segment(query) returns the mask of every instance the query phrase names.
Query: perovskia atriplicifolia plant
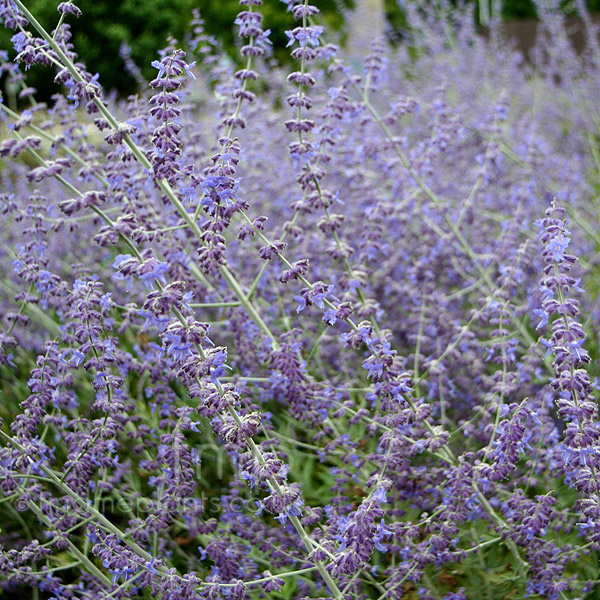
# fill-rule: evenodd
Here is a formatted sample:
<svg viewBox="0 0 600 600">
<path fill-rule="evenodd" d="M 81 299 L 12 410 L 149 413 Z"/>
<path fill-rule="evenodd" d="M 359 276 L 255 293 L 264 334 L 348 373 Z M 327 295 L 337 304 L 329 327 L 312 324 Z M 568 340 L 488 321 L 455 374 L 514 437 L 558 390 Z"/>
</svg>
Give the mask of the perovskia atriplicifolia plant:
<svg viewBox="0 0 600 600">
<path fill-rule="evenodd" d="M 225 59 L 196 12 L 189 41 L 171 40 L 153 63 L 157 76 L 127 101 L 110 97 L 77 57 L 68 22 L 87 16 L 72 2 L 59 2 L 56 28 L 46 31 L 22 0 L 1 0 L 0 19 L 13 33 L 14 52 L 1 51 L 2 73 L 19 91 L 18 107 L 2 101 L 0 155 L 0 419 L 0 596 L 70 599 L 415 599 L 594 598 L 598 594 L 600 523 L 598 411 L 600 123 L 597 118 L 600 63 L 595 27 L 582 2 L 577 6 L 588 41 L 583 54 L 573 51 L 559 7 L 539 2 L 539 41 L 527 64 L 493 22 L 487 40 L 477 35 L 471 11 L 409 2 L 404 7 L 410 27 L 398 47 L 376 38 L 359 66 L 334 44 L 319 19 L 319 8 L 301 0 L 284 2 L 296 25 L 286 33 L 294 66 L 292 72 L 274 63 L 259 0 L 243 0 L 235 24 L 239 37 L 240 67 Z M 42 64 L 55 79 L 57 93 L 45 104 L 27 84 L 27 69 Z"/>
</svg>

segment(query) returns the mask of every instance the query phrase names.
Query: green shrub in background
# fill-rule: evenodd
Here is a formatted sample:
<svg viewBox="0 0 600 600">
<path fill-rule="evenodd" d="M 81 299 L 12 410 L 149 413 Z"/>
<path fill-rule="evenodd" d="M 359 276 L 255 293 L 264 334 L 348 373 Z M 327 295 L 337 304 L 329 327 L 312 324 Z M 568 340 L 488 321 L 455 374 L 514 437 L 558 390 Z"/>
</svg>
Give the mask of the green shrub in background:
<svg viewBox="0 0 600 600">
<path fill-rule="evenodd" d="M 91 72 L 99 72 L 100 81 L 106 90 L 116 90 L 122 94 L 132 93 L 137 87 L 136 81 L 126 73 L 119 51 L 123 41 L 130 45 L 132 58 L 147 79 L 153 77 L 155 73 L 149 63 L 156 58 L 157 51 L 164 46 L 169 33 L 182 42 L 189 33 L 193 9 L 198 8 L 205 23 L 206 32 L 219 39 L 230 55 L 235 56 L 233 22 L 240 9 L 238 0 L 78 0 L 76 4 L 83 10 L 83 16 L 78 19 L 70 19 L 74 44 L 81 58 Z M 265 0 L 261 11 L 264 17 L 264 26 L 275 32 L 272 38 L 277 56 L 287 43 L 284 31 L 295 26 L 292 18 L 280 0 Z M 344 22 L 343 11 L 353 7 L 353 0 L 320 0 L 319 7 L 329 29 L 341 31 Z M 30 0 L 27 4 L 46 28 L 52 29 L 58 21 L 57 0 Z M 39 96 L 46 97 L 55 92 L 55 86 L 49 78 L 47 70 L 34 68 L 28 76 L 28 82 L 39 90 Z M 2 48 L 12 48 L 10 33 L 3 30 L 0 39 Z M 289 52 L 281 52 L 281 58 L 288 57 Z"/>
<path fill-rule="evenodd" d="M 217 38 L 232 57 L 236 56 L 232 23 L 239 10 L 239 0 L 78 0 L 77 5 L 84 11 L 81 18 L 71 20 L 74 44 L 82 60 L 91 72 L 99 72 L 102 85 L 107 91 L 115 90 L 124 96 L 135 91 L 138 84 L 125 70 L 119 51 L 124 42 L 130 46 L 132 59 L 140 68 L 146 78 L 154 77 L 154 71 L 150 65 L 158 50 L 164 46 L 169 33 L 182 42 L 189 34 L 193 8 L 199 9 L 207 32 Z M 281 61 L 289 61 L 289 54 L 285 49 L 287 41 L 284 31 L 294 27 L 293 20 L 280 0 L 265 0 L 261 11 L 264 17 L 264 27 L 271 29 L 275 55 Z M 335 30 L 343 38 L 348 29 L 346 15 L 355 5 L 356 0 L 319 0 L 320 15 L 330 32 Z M 58 21 L 57 5 L 59 0 L 29 0 L 28 5 L 46 28 L 52 29 Z M 535 18 L 536 14 L 531 0 L 503 0 L 502 15 L 504 19 Z M 385 11 L 390 30 L 398 40 L 406 24 L 399 0 L 385 0 Z M 57 90 L 45 69 L 34 67 L 28 75 L 28 83 L 38 89 L 38 98 L 47 98 Z M 2 29 L 0 44 L 2 48 L 12 48 L 9 33 Z M 600 0 L 586 0 L 591 13 L 600 11 Z M 564 2 L 564 10 L 570 13 L 572 0 Z"/>
<path fill-rule="evenodd" d="M 535 8 L 532 0 L 504 0 L 502 4 L 502 16 L 504 20 L 531 19 L 537 17 Z M 563 11 L 567 14 L 575 14 L 575 3 L 571 0 L 562 0 L 561 4 Z M 600 0 L 586 0 L 586 4 L 590 13 L 596 13 L 600 12 Z"/>
<path fill-rule="evenodd" d="M 127 94 L 135 89 L 136 83 L 124 70 L 123 62 L 119 57 L 119 48 L 124 41 L 131 45 L 133 58 L 145 68 L 144 62 L 154 59 L 157 48 L 163 45 L 169 31 L 176 37 L 183 37 L 190 19 L 194 0 L 128 0 L 112 1 L 82 0 L 77 3 L 84 13 L 78 20 L 70 19 L 74 43 L 80 56 L 92 72 L 99 71 L 101 82 L 107 90 L 115 89 Z M 53 28 L 58 21 L 57 0 L 31 0 L 28 5 L 46 28 Z M 43 97 L 55 91 L 53 83 L 48 80 L 48 73 L 41 69 L 33 69 L 28 78 L 29 83 L 38 89 Z M 2 37 L 2 47 L 10 47 L 9 33 Z"/>
</svg>

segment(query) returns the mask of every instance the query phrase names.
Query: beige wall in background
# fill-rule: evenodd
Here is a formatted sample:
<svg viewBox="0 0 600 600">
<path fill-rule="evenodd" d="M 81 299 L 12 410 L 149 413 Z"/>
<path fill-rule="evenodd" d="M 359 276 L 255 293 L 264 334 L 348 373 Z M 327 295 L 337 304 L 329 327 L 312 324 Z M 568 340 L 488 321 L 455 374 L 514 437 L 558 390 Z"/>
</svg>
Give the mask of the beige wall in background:
<svg viewBox="0 0 600 600">
<path fill-rule="evenodd" d="M 348 33 L 348 39 L 347 50 L 352 57 L 363 57 L 368 53 L 371 41 L 375 38 L 384 34 L 385 23 L 384 0 L 356 0 L 356 8 L 351 14 Z"/>
</svg>

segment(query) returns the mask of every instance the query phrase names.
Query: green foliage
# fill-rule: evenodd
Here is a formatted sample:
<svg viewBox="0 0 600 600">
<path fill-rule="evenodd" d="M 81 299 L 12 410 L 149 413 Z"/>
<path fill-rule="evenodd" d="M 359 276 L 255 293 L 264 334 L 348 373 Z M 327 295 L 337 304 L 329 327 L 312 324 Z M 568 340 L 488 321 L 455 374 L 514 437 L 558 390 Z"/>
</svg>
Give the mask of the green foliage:
<svg viewBox="0 0 600 600">
<path fill-rule="evenodd" d="M 168 33 L 182 40 L 187 30 L 193 6 L 198 3 L 193 0 L 122 0 L 118 2 L 99 2 L 95 0 L 81 0 L 77 3 L 84 15 L 78 19 L 67 17 L 73 33 L 73 43 L 81 59 L 92 73 L 100 72 L 100 81 L 107 90 L 116 89 L 124 93 L 133 92 L 136 84 L 126 73 L 119 55 L 120 46 L 124 41 L 131 46 L 133 59 L 140 64 L 145 75 L 151 76 L 149 64 L 156 56 L 156 51 L 165 44 Z M 46 28 L 52 29 L 58 23 L 57 0 L 31 0 L 28 6 Z M 32 71 L 31 82 L 45 96 L 52 92 L 52 84 L 48 80 L 47 71 Z M 4 35 L 1 44 L 6 48 L 8 40 Z"/>
<path fill-rule="evenodd" d="M 405 14 L 399 7 L 397 0 L 384 0 L 384 7 L 386 19 L 390 27 L 390 29 L 397 37 L 401 31 L 405 30 L 408 24 Z"/>
<path fill-rule="evenodd" d="M 78 0 L 76 3 L 84 13 L 78 20 L 69 15 L 67 21 L 71 26 L 74 46 L 81 60 L 91 73 L 100 73 L 100 82 L 107 91 L 116 90 L 123 95 L 136 91 L 137 83 L 125 70 L 123 61 L 119 54 L 121 45 L 126 42 L 130 47 L 132 58 L 147 79 L 152 78 L 156 71 L 149 65 L 157 56 L 157 51 L 165 46 L 169 33 L 184 45 L 191 32 L 192 9 L 198 8 L 204 21 L 207 33 L 215 36 L 231 56 L 237 57 L 234 21 L 237 14 L 242 9 L 237 0 L 122 0 L 118 2 L 93 0 Z M 265 0 L 261 12 L 264 17 L 264 26 L 271 29 L 276 57 L 281 61 L 289 60 L 289 53 L 285 48 L 287 41 L 284 31 L 296 25 L 281 0 Z M 321 19 L 328 28 L 338 32 L 343 26 L 342 8 L 352 7 L 353 0 L 320 0 Z M 27 5 L 47 29 L 53 29 L 58 21 L 57 0 L 30 0 Z M 28 76 L 28 82 L 39 90 L 39 97 L 48 97 L 56 90 L 45 68 L 32 68 Z M 0 47 L 13 48 L 10 41 L 11 33 L 3 29 L 0 35 Z"/>
<path fill-rule="evenodd" d="M 502 8 L 502 15 L 504 20 L 533 19 L 537 17 L 535 6 L 531 0 L 504 0 Z"/>
<path fill-rule="evenodd" d="M 503 0 L 502 9 L 502 16 L 504 20 L 533 19 L 537 18 L 537 13 L 533 0 Z M 572 0 L 562 0 L 560 5 L 564 13 L 568 15 L 577 15 L 575 4 Z M 587 9 L 592 13 L 596 13 L 600 12 L 600 0 L 586 0 Z"/>
<path fill-rule="evenodd" d="M 190 22 L 193 8 L 199 9 L 207 32 L 219 40 L 226 52 L 237 59 L 234 19 L 240 8 L 238 0 L 122 0 L 118 2 L 93 0 L 79 0 L 77 3 L 84 15 L 78 19 L 69 16 L 74 45 L 81 59 L 92 73 L 99 73 L 101 83 L 106 90 L 115 90 L 124 95 L 135 92 L 137 83 L 126 71 L 119 51 L 123 43 L 130 45 L 132 58 L 147 79 L 153 78 L 154 70 L 149 64 L 156 58 L 158 50 L 165 46 L 169 33 L 184 45 L 191 32 Z M 290 60 L 286 45 L 285 30 L 295 26 L 292 18 L 280 0 L 265 0 L 262 9 L 265 28 L 271 29 L 275 57 L 280 63 Z M 319 0 L 317 3 L 321 11 L 320 19 L 335 39 L 343 37 L 346 23 L 345 13 L 354 7 L 356 0 Z M 58 23 L 57 0 L 30 0 L 29 7 L 47 29 L 52 29 Z M 503 18 L 507 20 L 537 17 L 532 0 L 503 0 Z M 406 18 L 397 0 L 385 0 L 385 15 L 392 32 L 399 41 L 406 26 Z M 28 82 L 39 90 L 39 97 L 48 98 L 56 89 L 46 69 L 33 67 L 28 75 Z M 10 33 L 3 29 L 0 35 L 0 47 L 11 48 Z M 600 11 L 600 0 L 587 0 L 590 12 Z M 567 1 L 564 10 L 570 11 Z"/>
</svg>

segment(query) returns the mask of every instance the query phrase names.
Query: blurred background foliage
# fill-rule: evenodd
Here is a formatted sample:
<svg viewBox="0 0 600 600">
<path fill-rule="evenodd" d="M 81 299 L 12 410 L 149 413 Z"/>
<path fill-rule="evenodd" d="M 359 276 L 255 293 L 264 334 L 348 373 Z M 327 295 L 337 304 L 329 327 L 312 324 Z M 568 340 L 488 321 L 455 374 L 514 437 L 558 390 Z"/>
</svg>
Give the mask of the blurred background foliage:
<svg viewBox="0 0 600 600">
<path fill-rule="evenodd" d="M 199 9 L 207 35 L 214 35 L 231 57 L 237 60 L 235 18 L 242 8 L 237 0 L 75 0 L 75 4 L 84 12 L 79 19 L 69 17 L 75 49 L 91 73 L 100 73 L 100 81 L 106 91 L 115 90 L 122 94 L 135 92 L 137 82 L 126 71 L 119 51 L 124 42 L 131 48 L 131 56 L 146 78 L 152 78 L 157 71 L 149 65 L 157 56 L 157 51 L 165 46 L 168 34 L 173 35 L 185 48 L 185 41 L 191 34 L 192 9 Z M 281 0 L 264 0 L 261 10 L 265 29 L 272 29 L 272 39 L 277 59 L 286 60 L 289 53 L 285 49 L 287 39 L 284 32 L 297 25 Z M 353 0 L 318 0 L 325 26 L 343 36 L 344 14 L 353 8 Z M 57 7 L 59 0 L 29 0 L 26 5 L 47 29 L 53 29 L 58 21 Z M 38 89 L 40 97 L 52 94 L 53 85 L 45 68 L 41 67 L 28 74 L 28 83 Z M 13 33 L 2 28 L 0 32 L 0 46 L 4 49 L 12 49 L 10 39 Z"/>
<path fill-rule="evenodd" d="M 119 50 L 125 42 L 130 48 L 133 60 L 148 80 L 155 72 L 150 63 L 165 44 L 169 32 L 184 45 L 191 34 L 192 9 L 198 8 L 204 21 L 207 34 L 213 35 L 232 58 L 237 61 L 234 25 L 235 16 L 240 10 L 239 0 L 75 0 L 84 13 L 79 19 L 69 18 L 75 47 L 81 59 L 92 73 L 99 73 L 102 86 L 108 91 L 114 90 L 122 95 L 134 93 L 138 84 L 127 72 Z M 275 56 L 281 63 L 291 59 L 285 47 L 287 40 L 284 31 L 296 26 L 281 0 L 264 0 L 262 11 L 265 28 L 271 29 Z M 350 32 L 350 16 L 358 0 L 318 0 L 322 20 L 337 41 L 343 43 Z M 57 0 L 30 0 L 27 5 L 46 27 L 52 29 L 58 21 Z M 504 0 L 502 14 L 503 20 L 510 20 L 537 17 L 532 0 Z M 399 0 L 384 0 L 385 19 L 396 40 L 400 40 L 405 21 Z M 34 67 L 28 75 L 28 83 L 38 89 L 38 98 L 48 98 L 56 89 L 46 69 Z M 0 48 L 12 49 L 10 38 L 13 33 L 0 29 Z M 591 12 L 600 12 L 600 0 L 586 0 Z M 571 0 L 565 0 L 562 7 L 566 13 L 572 12 Z M 475 11 L 475 15 L 481 15 L 481 11 Z"/>
</svg>

